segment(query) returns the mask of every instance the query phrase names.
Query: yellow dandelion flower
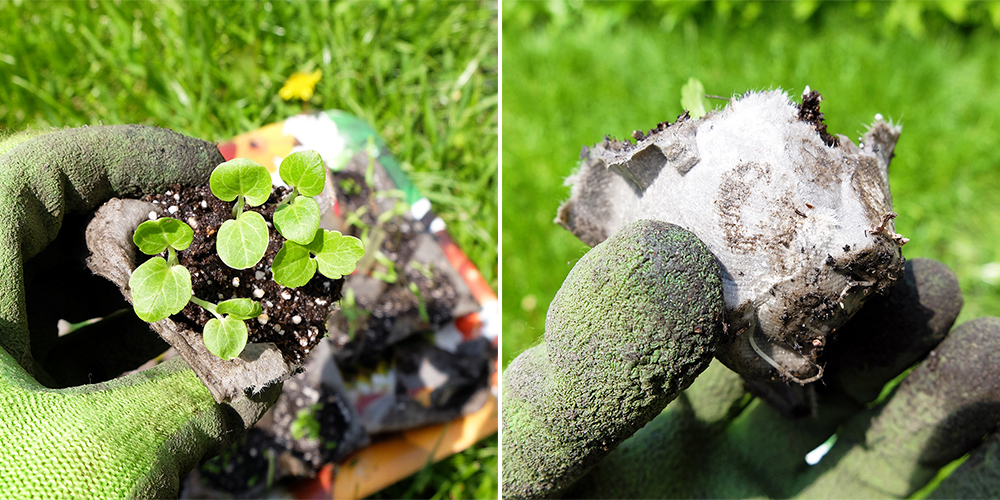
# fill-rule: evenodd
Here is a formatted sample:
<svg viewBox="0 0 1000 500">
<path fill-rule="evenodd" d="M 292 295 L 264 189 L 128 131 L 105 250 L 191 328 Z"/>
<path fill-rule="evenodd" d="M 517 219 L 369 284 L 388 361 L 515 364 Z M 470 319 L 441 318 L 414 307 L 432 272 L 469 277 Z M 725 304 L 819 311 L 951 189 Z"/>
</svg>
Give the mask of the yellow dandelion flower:
<svg viewBox="0 0 1000 500">
<path fill-rule="evenodd" d="M 296 72 L 289 77 L 279 91 L 279 96 L 284 100 L 298 99 L 303 101 L 307 101 L 312 97 L 315 87 L 322 75 L 322 71 L 318 69 L 312 73 L 302 72 Z"/>
</svg>

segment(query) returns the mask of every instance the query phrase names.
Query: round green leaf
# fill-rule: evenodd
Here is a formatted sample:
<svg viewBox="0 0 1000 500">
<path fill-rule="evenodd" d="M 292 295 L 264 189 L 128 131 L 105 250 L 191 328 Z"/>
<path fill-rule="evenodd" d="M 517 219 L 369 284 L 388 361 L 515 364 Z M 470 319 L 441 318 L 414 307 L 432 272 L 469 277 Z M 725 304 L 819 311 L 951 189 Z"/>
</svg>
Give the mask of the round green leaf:
<svg viewBox="0 0 1000 500">
<path fill-rule="evenodd" d="M 319 271 L 325 276 L 332 279 L 336 279 L 354 271 L 357 263 L 364 255 L 364 247 L 360 240 L 351 236 L 344 236 L 340 232 L 321 230 L 323 233 L 321 238 L 317 234 L 317 240 L 310 244 L 309 248 L 315 255 Z"/>
<path fill-rule="evenodd" d="M 257 302 L 251 299 L 245 298 L 237 298 L 224 301 L 218 304 L 216 311 L 219 314 L 228 315 L 240 320 L 246 320 L 258 317 L 263 311 L 262 306 Z"/>
<path fill-rule="evenodd" d="M 214 317 L 206 323 L 203 335 L 205 345 L 211 353 L 225 360 L 238 356 L 246 346 L 248 335 L 247 327 L 243 321 L 232 317 L 227 316 L 220 320 Z"/>
<path fill-rule="evenodd" d="M 155 220 L 142 222 L 137 228 L 133 236 L 133 241 L 144 254 L 155 255 L 161 253 L 169 246 L 179 251 L 184 250 L 189 247 L 193 239 L 193 230 L 188 224 L 173 218 L 166 217 Z"/>
<path fill-rule="evenodd" d="M 221 226 L 217 234 L 216 246 L 219 257 L 230 267 L 236 269 L 245 269 L 256 265 L 263 256 L 267 248 L 269 231 L 263 217 L 258 212 L 248 211 L 241 214 L 239 218 L 225 221 Z"/>
<path fill-rule="evenodd" d="M 239 195 L 243 195 L 250 206 L 258 206 L 264 203 L 270 195 L 272 188 L 271 178 L 267 168 L 247 158 L 237 158 L 221 164 L 214 169 L 210 177 L 210 190 L 220 199 L 227 202 L 235 200 Z"/>
<path fill-rule="evenodd" d="M 315 199 L 305 196 L 297 196 L 292 203 L 279 206 L 274 212 L 273 221 L 275 228 L 287 239 L 303 245 L 309 244 L 313 239 L 320 224 L 321 214 L 319 206 Z"/>
<path fill-rule="evenodd" d="M 293 288 L 305 285 L 314 276 L 317 269 L 317 262 L 311 258 L 310 252 L 307 248 L 292 241 L 286 241 L 275 257 L 272 263 L 272 272 L 274 281 L 284 286 Z"/>
<path fill-rule="evenodd" d="M 324 163 L 320 155 L 312 150 L 293 153 L 287 156 L 281 163 L 279 169 L 279 176 L 287 185 L 297 188 L 300 193 L 308 197 L 320 195 L 325 185 L 326 175 Z"/>
<path fill-rule="evenodd" d="M 182 266 L 169 266 L 162 257 L 153 257 L 138 267 L 132 274 L 129 281 L 135 311 L 138 317 L 147 322 L 155 322 L 166 318 L 181 311 L 191 298 L 192 294 L 191 276 L 188 270 Z"/>
</svg>

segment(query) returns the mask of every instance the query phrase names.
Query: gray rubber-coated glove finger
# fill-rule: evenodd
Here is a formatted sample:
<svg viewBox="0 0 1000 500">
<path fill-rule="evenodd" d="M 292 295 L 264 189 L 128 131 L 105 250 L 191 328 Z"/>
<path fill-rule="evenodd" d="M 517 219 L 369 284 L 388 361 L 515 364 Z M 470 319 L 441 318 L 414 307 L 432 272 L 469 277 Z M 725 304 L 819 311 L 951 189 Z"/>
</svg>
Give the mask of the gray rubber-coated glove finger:
<svg viewBox="0 0 1000 500">
<path fill-rule="evenodd" d="M 0 496 L 15 498 L 74 498 L 169 497 L 177 494 L 179 476 L 241 435 L 278 397 L 280 385 L 230 405 L 219 405 L 189 367 L 179 357 L 145 371 L 102 383 L 55 390 L 39 382 L 54 381 L 31 354 L 36 351 L 64 360 L 73 356 L 67 346 L 87 344 L 83 331 L 58 339 L 55 331 L 29 331 L 25 284 L 25 263 L 40 253 L 61 234 L 75 230 L 62 225 L 75 214 L 88 213 L 113 196 L 135 197 L 164 190 L 170 184 L 198 185 L 206 182 L 212 169 L 224 160 L 213 144 L 159 128 L 129 125 L 82 128 L 16 136 L 0 143 L 0 287 Z M 112 349 L 115 338 L 107 327 L 120 328 L 119 335 L 135 335 L 134 324 L 118 315 L 108 323 L 98 337 Z M 79 283 L 60 278 L 53 286 L 70 288 L 83 295 L 91 291 Z M 120 341 L 122 345 L 134 345 L 131 337 Z M 59 374 L 60 380 L 72 380 L 71 375 Z M 79 356 L 95 351 L 80 349 Z"/>
<path fill-rule="evenodd" d="M 887 297 L 873 298 L 840 335 L 845 345 L 831 352 L 840 358 L 829 361 L 829 384 L 818 385 L 813 395 L 814 415 L 788 420 L 780 410 L 747 393 L 739 376 L 715 363 L 653 421 L 624 443 L 568 491 L 568 497 L 623 498 L 646 497 L 680 498 L 813 497 L 906 497 L 927 484 L 944 465 L 976 447 L 999 420 L 1000 319 L 984 318 L 961 325 L 942 342 L 959 311 L 961 300 L 956 277 L 941 263 L 920 259 L 908 262 L 905 276 Z M 877 388 L 924 356 L 928 358 L 884 401 L 868 409 Z M 808 466 L 804 456 L 836 432 L 839 439 L 818 465 Z M 975 490 L 945 490 L 987 492 L 1000 487 L 989 480 L 989 460 L 980 460 Z"/>
<path fill-rule="evenodd" d="M 588 252 L 573 268 L 548 310 L 544 343 L 520 355 L 504 372 L 502 429 L 503 439 L 503 493 L 505 497 L 541 497 L 557 495 L 621 442 L 654 417 L 709 365 L 721 334 L 722 291 L 718 265 L 703 243 L 695 235 L 675 225 L 656 221 L 635 221 Z"/>
</svg>

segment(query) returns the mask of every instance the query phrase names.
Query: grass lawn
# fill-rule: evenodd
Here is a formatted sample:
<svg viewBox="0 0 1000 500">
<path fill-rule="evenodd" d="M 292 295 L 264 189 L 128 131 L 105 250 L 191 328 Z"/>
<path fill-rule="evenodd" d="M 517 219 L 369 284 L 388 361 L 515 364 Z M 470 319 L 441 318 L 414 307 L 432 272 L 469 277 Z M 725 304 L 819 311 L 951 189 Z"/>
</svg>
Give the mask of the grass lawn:
<svg viewBox="0 0 1000 500">
<path fill-rule="evenodd" d="M 1000 7 L 973 3 L 966 12 L 946 12 L 932 3 L 823 3 L 799 2 L 605 4 L 504 2 L 503 7 L 503 226 L 503 366 L 542 337 L 547 307 L 570 269 L 588 248 L 552 221 L 560 203 L 570 195 L 562 181 L 576 169 L 581 146 L 597 143 L 607 134 L 624 139 L 663 120 L 673 121 L 681 112 L 681 87 L 691 76 L 700 79 L 709 95 L 729 96 L 753 89 L 783 88 L 797 100 L 806 84 L 821 92 L 828 130 L 856 140 L 878 112 L 904 126 L 890 171 L 898 232 L 911 239 L 904 249 L 906 258 L 925 257 L 941 260 L 957 272 L 966 300 L 959 322 L 983 315 L 1000 315 Z"/>
<path fill-rule="evenodd" d="M 130 123 L 155 125 L 216 142 L 301 112 L 301 104 L 281 101 L 277 89 L 295 71 L 321 69 L 323 73 L 309 109 L 345 109 L 372 123 L 388 143 L 419 190 L 432 201 L 433 209 L 447 222 L 452 235 L 496 290 L 498 281 L 498 15 L 496 2 L 406 3 L 378 2 L 105 2 L 29 2 L 0 0 L 0 134 L 31 128 Z M 379 494 L 386 497 L 461 498 L 496 497 L 498 481 L 497 436 L 427 469 Z"/>
</svg>

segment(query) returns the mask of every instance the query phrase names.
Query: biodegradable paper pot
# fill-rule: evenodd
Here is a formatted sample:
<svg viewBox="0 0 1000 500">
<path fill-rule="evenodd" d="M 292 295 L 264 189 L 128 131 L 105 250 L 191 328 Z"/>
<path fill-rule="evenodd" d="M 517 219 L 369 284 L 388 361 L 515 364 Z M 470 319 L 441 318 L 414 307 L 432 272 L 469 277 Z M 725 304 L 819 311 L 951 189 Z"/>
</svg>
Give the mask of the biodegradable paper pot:
<svg viewBox="0 0 1000 500">
<path fill-rule="evenodd" d="M 300 367 L 286 362 L 275 345 L 271 343 L 249 343 L 239 357 L 224 361 L 208 351 L 201 335 L 167 318 L 150 325 L 158 334 L 177 350 L 206 386 L 217 402 L 233 402 L 249 394 L 259 393 L 267 386 L 284 381 Z M 162 213 L 162 206 L 137 200 L 113 198 L 101 207 L 87 228 L 86 239 L 91 255 L 87 265 L 95 274 L 105 277 L 117 285 L 126 299 L 132 303 L 128 280 L 137 266 L 136 251 L 132 236 L 138 225 L 148 219 L 150 212 Z"/>
</svg>

